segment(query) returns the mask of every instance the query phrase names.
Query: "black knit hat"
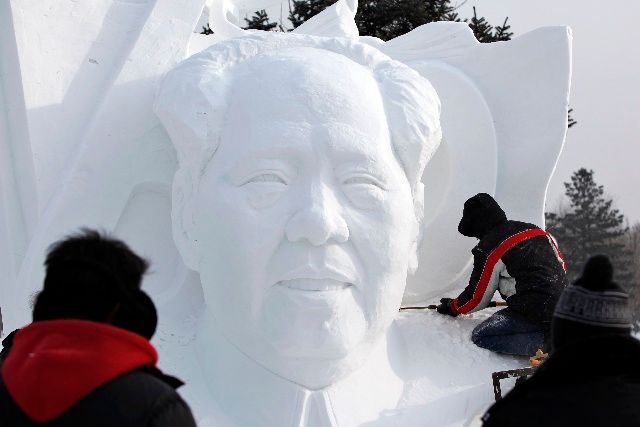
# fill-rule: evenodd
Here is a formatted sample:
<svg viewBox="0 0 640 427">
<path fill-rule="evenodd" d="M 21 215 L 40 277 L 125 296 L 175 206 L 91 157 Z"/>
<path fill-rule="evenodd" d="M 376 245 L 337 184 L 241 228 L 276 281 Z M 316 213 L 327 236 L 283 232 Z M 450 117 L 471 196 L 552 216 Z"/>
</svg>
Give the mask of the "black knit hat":
<svg viewBox="0 0 640 427">
<path fill-rule="evenodd" d="M 552 323 L 552 329 L 553 347 L 557 348 L 570 343 L 600 335 L 620 334 L 627 335 L 631 330 L 631 315 L 628 303 L 629 295 L 613 281 L 613 267 L 609 259 L 603 255 L 598 255 L 589 259 L 584 267 L 582 275 L 573 285 L 567 287 L 562 294 L 556 306 Z"/>
<path fill-rule="evenodd" d="M 479 193 L 468 199 L 464 204 L 463 215 L 458 227 L 458 230 L 463 236 L 481 238 L 490 230 L 496 226 L 507 221 L 507 218 L 505 213 L 493 197 L 486 193 Z"/>
<path fill-rule="evenodd" d="M 93 230 L 83 229 L 78 233 L 55 243 L 48 252 L 46 262 L 46 273 L 43 289 L 38 295 L 33 308 L 33 321 L 60 319 L 79 319 L 110 323 L 115 326 L 137 333 L 148 339 L 152 338 L 157 326 L 157 314 L 154 304 L 147 294 L 140 289 L 142 278 L 148 267 L 148 263 L 136 254 L 123 242 Z"/>
</svg>

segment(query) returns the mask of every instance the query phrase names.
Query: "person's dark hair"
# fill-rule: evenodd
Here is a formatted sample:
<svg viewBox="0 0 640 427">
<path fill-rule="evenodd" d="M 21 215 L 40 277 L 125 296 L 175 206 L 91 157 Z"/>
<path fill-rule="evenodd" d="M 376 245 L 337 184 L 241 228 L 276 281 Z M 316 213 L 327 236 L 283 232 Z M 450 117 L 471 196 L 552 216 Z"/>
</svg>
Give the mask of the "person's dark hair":
<svg viewBox="0 0 640 427">
<path fill-rule="evenodd" d="M 79 319 L 110 323 L 117 326 L 150 338 L 155 331 L 157 320 L 156 311 L 152 301 L 140 288 L 143 277 L 149 266 L 148 262 L 136 254 L 123 242 L 91 229 L 82 229 L 81 231 L 55 243 L 49 248 L 45 263 L 46 271 L 43 290 L 38 296 L 33 311 L 33 321 L 60 319 Z"/>
</svg>

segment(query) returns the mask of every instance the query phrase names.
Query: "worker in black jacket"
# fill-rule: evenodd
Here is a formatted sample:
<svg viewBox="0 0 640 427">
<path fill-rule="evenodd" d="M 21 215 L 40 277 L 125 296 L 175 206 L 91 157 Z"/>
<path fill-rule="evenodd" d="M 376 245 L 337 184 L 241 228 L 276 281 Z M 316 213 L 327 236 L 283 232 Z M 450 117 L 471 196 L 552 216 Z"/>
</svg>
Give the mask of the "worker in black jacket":
<svg viewBox="0 0 640 427">
<path fill-rule="evenodd" d="M 38 295 L 33 311 L 33 322 L 5 338 L 0 369 L 0 426 L 25 427 L 29 426 L 156 427 L 195 427 L 195 422 L 187 405 L 174 389 L 183 384 L 177 379 L 164 374 L 156 368 L 158 357 L 155 348 L 148 342 L 156 330 L 157 318 L 153 301 L 140 289 L 141 279 L 147 268 L 147 262 L 132 252 L 124 243 L 89 230 L 55 244 L 49 252 L 46 261 L 46 274 L 43 291 Z"/>
<path fill-rule="evenodd" d="M 463 235 L 480 239 L 473 249 L 473 269 L 467 288 L 456 298 L 443 298 L 437 309 L 439 313 L 456 316 L 477 311 L 487 307 L 496 291 L 507 301 L 508 307 L 495 313 L 475 328 L 472 334 L 472 340 L 476 345 L 496 352 L 515 355 L 533 355 L 545 342 L 549 334 L 551 319 L 555 305 L 565 285 L 566 279 L 566 266 L 554 239 L 547 233 L 535 225 L 518 221 L 508 220 L 505 213 L 494 199 L 486 193 L 479 193 L 466 201 L 458 230 Z"/>
<path fill-rule="evenodd" d="M 631 336 L 631 315 L 627 293 L 612 281 L 613 269 L 609 260 L 604 256 L 595 256 L 588 261 L 580 279 L 566 289 L 558 302 L 552 323 L 552 349 L 549 357 L 530 378 L 518 385 L 502 399 L 495 403 L 483 417 L 484 427 L 558 427 L 562 426 L 617 427 L 640 426 L 640 342 Z"/>
</svg>

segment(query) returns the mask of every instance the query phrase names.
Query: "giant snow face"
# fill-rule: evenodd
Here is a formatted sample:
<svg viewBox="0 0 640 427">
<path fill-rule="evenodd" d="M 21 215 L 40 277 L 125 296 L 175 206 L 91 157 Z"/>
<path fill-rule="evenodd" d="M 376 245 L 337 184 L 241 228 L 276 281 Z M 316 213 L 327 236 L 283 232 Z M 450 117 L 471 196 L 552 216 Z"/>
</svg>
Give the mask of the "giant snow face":
<svg viewBox="0 0 640 427">
<path fill-rule="evenodd" d="M 360 347 L 370 345 L 385 332 L 398 310 L 404 290 L 411 251 L 415 249 L 418 228 L 409 181 L 394 154 L 383 103 L 377 81 L 366 68 L 341 55 L 317 49 L 299 48 L 254 58 L 235 78 L 218 149 L 206 167 L 193 201 L 193 228 L 189 235 L 197 244 L 197 264 L 201 276 L 206 304 L 219 323 L 221 330 L 234 344 L 264 366 L 281 365 L 282 359 L 342 359 Z"/>
</svg>

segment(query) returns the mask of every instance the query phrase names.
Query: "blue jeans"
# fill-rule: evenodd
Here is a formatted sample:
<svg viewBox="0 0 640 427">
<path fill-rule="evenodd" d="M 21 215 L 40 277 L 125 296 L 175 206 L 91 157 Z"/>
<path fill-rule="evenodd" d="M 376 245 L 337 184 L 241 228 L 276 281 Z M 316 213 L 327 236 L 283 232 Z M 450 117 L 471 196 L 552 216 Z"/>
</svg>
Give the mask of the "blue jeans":
<svg viewBox="0 0 640 427">
<path fill-rule="evenodd" d="M 474 328 L 471 338 L 474 344 L 494 352 L 512 355 L 533 356 L 538 349 L 542 348 L 545 341 L 545 333 L 549 327 L 544 324 L 530 320 L 516 313 L 508 307 L 497 312 Z"/>
</svg>

